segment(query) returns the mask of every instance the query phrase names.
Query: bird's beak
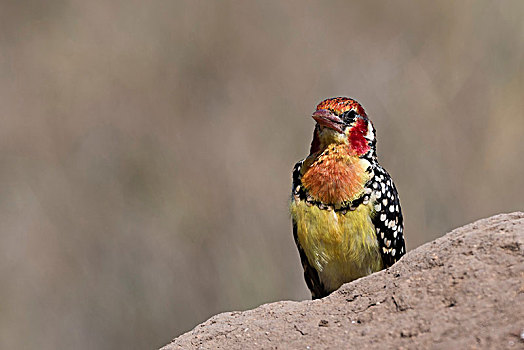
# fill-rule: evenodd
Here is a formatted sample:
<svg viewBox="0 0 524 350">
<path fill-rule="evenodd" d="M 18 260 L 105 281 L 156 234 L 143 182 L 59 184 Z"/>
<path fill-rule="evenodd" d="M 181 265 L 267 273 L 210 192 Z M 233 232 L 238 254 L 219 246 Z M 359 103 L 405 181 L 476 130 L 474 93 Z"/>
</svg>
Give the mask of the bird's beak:
<svg viewBox="0 0 524 350">
<path fill-rule="evenodd" d="M 326 109 L 320 109 L 313 113 L 312 117 L 318 124 L 322 126 L 327 127 L 341 133 L 344 133 L 343 127 L 343 123 L 342 119 L 337 116 L 332 112 Z"/>
</svg>

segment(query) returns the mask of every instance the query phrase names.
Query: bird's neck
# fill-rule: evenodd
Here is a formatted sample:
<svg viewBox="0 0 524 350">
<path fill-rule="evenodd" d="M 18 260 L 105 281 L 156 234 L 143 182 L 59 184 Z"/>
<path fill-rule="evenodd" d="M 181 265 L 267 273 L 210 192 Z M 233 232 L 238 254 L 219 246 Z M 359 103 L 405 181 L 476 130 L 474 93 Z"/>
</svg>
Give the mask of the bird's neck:
<svg viewBox="0 0 524 350">
<path fill-rule="evenodd" d="M 311 154 L 305 159 L 303 169 L 302 184 L 307 190 L 309 194 L 322 203 L 337 205 L 358 198 L 363 192 L 365 184 L 370 177 L 366 170 L 370 163 L 360 158 L 355 154 L 344 144 L 330 144 Z"/>
</svg>

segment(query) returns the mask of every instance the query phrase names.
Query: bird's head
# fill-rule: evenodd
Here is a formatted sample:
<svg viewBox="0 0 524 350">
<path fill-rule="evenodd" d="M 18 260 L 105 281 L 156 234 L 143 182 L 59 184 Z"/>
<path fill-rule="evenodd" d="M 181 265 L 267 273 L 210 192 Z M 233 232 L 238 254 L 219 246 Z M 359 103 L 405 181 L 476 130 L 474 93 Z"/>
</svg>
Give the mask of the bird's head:
<svg viewBox="0 0 524 350">
<path fill-rule="evenodd" d="M 367 153 L 371 150 L 374 154 L 375 138 L 375 131 L 362 106 L 355 100 L 345 97 L 337 97 L 324 100 L 317 106 L 315 111 L 312 116 L 316 123 L 310 154 L 321 151 L 331 144 L 341 144 L 346 145 L 349 149 L 350 153 L 361 156 Z"/>
</svg>

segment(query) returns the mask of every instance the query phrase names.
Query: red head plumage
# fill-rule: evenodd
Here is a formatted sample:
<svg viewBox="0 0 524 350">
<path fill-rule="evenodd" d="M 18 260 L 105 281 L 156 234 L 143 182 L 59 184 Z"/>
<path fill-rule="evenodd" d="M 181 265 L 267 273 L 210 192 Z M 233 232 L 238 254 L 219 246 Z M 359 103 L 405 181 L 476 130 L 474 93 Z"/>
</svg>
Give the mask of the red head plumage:
<svg viewBox="0 0 524 350">
<path fill-rule="evenodd" d="M 353 152 L 359 155 L 363 155 L 369 151 L 370 147 L 366 138 L 368 131 L 368 126 L 372 124 L 367 117 L 365 110 L 358 102 L 350 98 L 344 97 L 335 97 L 323 101 L 318 104 L 312 117 L 320 126 L 329 128 L 346 135 L 350 147 Z M 311 153 L 318 152 L 321 146 L 319 136 L 316 129 L 311 147 Z"/>
<path fill-rule="evenodd" d="M 330 98 L 325 100 L 321 102 L 317 105 L 316 110 L 327 109 L 325 110 L 330 110 L 337 115 L 339 115 L 350 110 L 354 110 L 357 114 L 363 117 L 367 117 L 366 113 L 363 107 L 356 101 L 352 99 L 345 97 L 336 97 L 334 98 Z"/>
</svg>

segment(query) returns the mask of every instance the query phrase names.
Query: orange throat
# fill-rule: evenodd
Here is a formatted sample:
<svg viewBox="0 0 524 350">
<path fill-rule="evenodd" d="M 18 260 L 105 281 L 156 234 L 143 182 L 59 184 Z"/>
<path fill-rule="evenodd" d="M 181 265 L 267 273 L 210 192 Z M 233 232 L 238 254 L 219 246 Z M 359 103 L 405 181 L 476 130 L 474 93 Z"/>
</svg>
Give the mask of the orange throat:
<svg viewBox="0 0 524 350">
<path fill-rule="evenodd" d="M 346 145 L 337 145 L 333 144 L 325 148 L 320 154 L 316 153 L 311 155 L 305 160 L 303 170 L 302 184 L 313 198 L 325 204 L 339 205 L 344 202 L 353 200 L 359 197 L 363 191 L 369 176 L 365 170 L 369 164 L 365 161 L 350 153 Z"/>
</svg>

